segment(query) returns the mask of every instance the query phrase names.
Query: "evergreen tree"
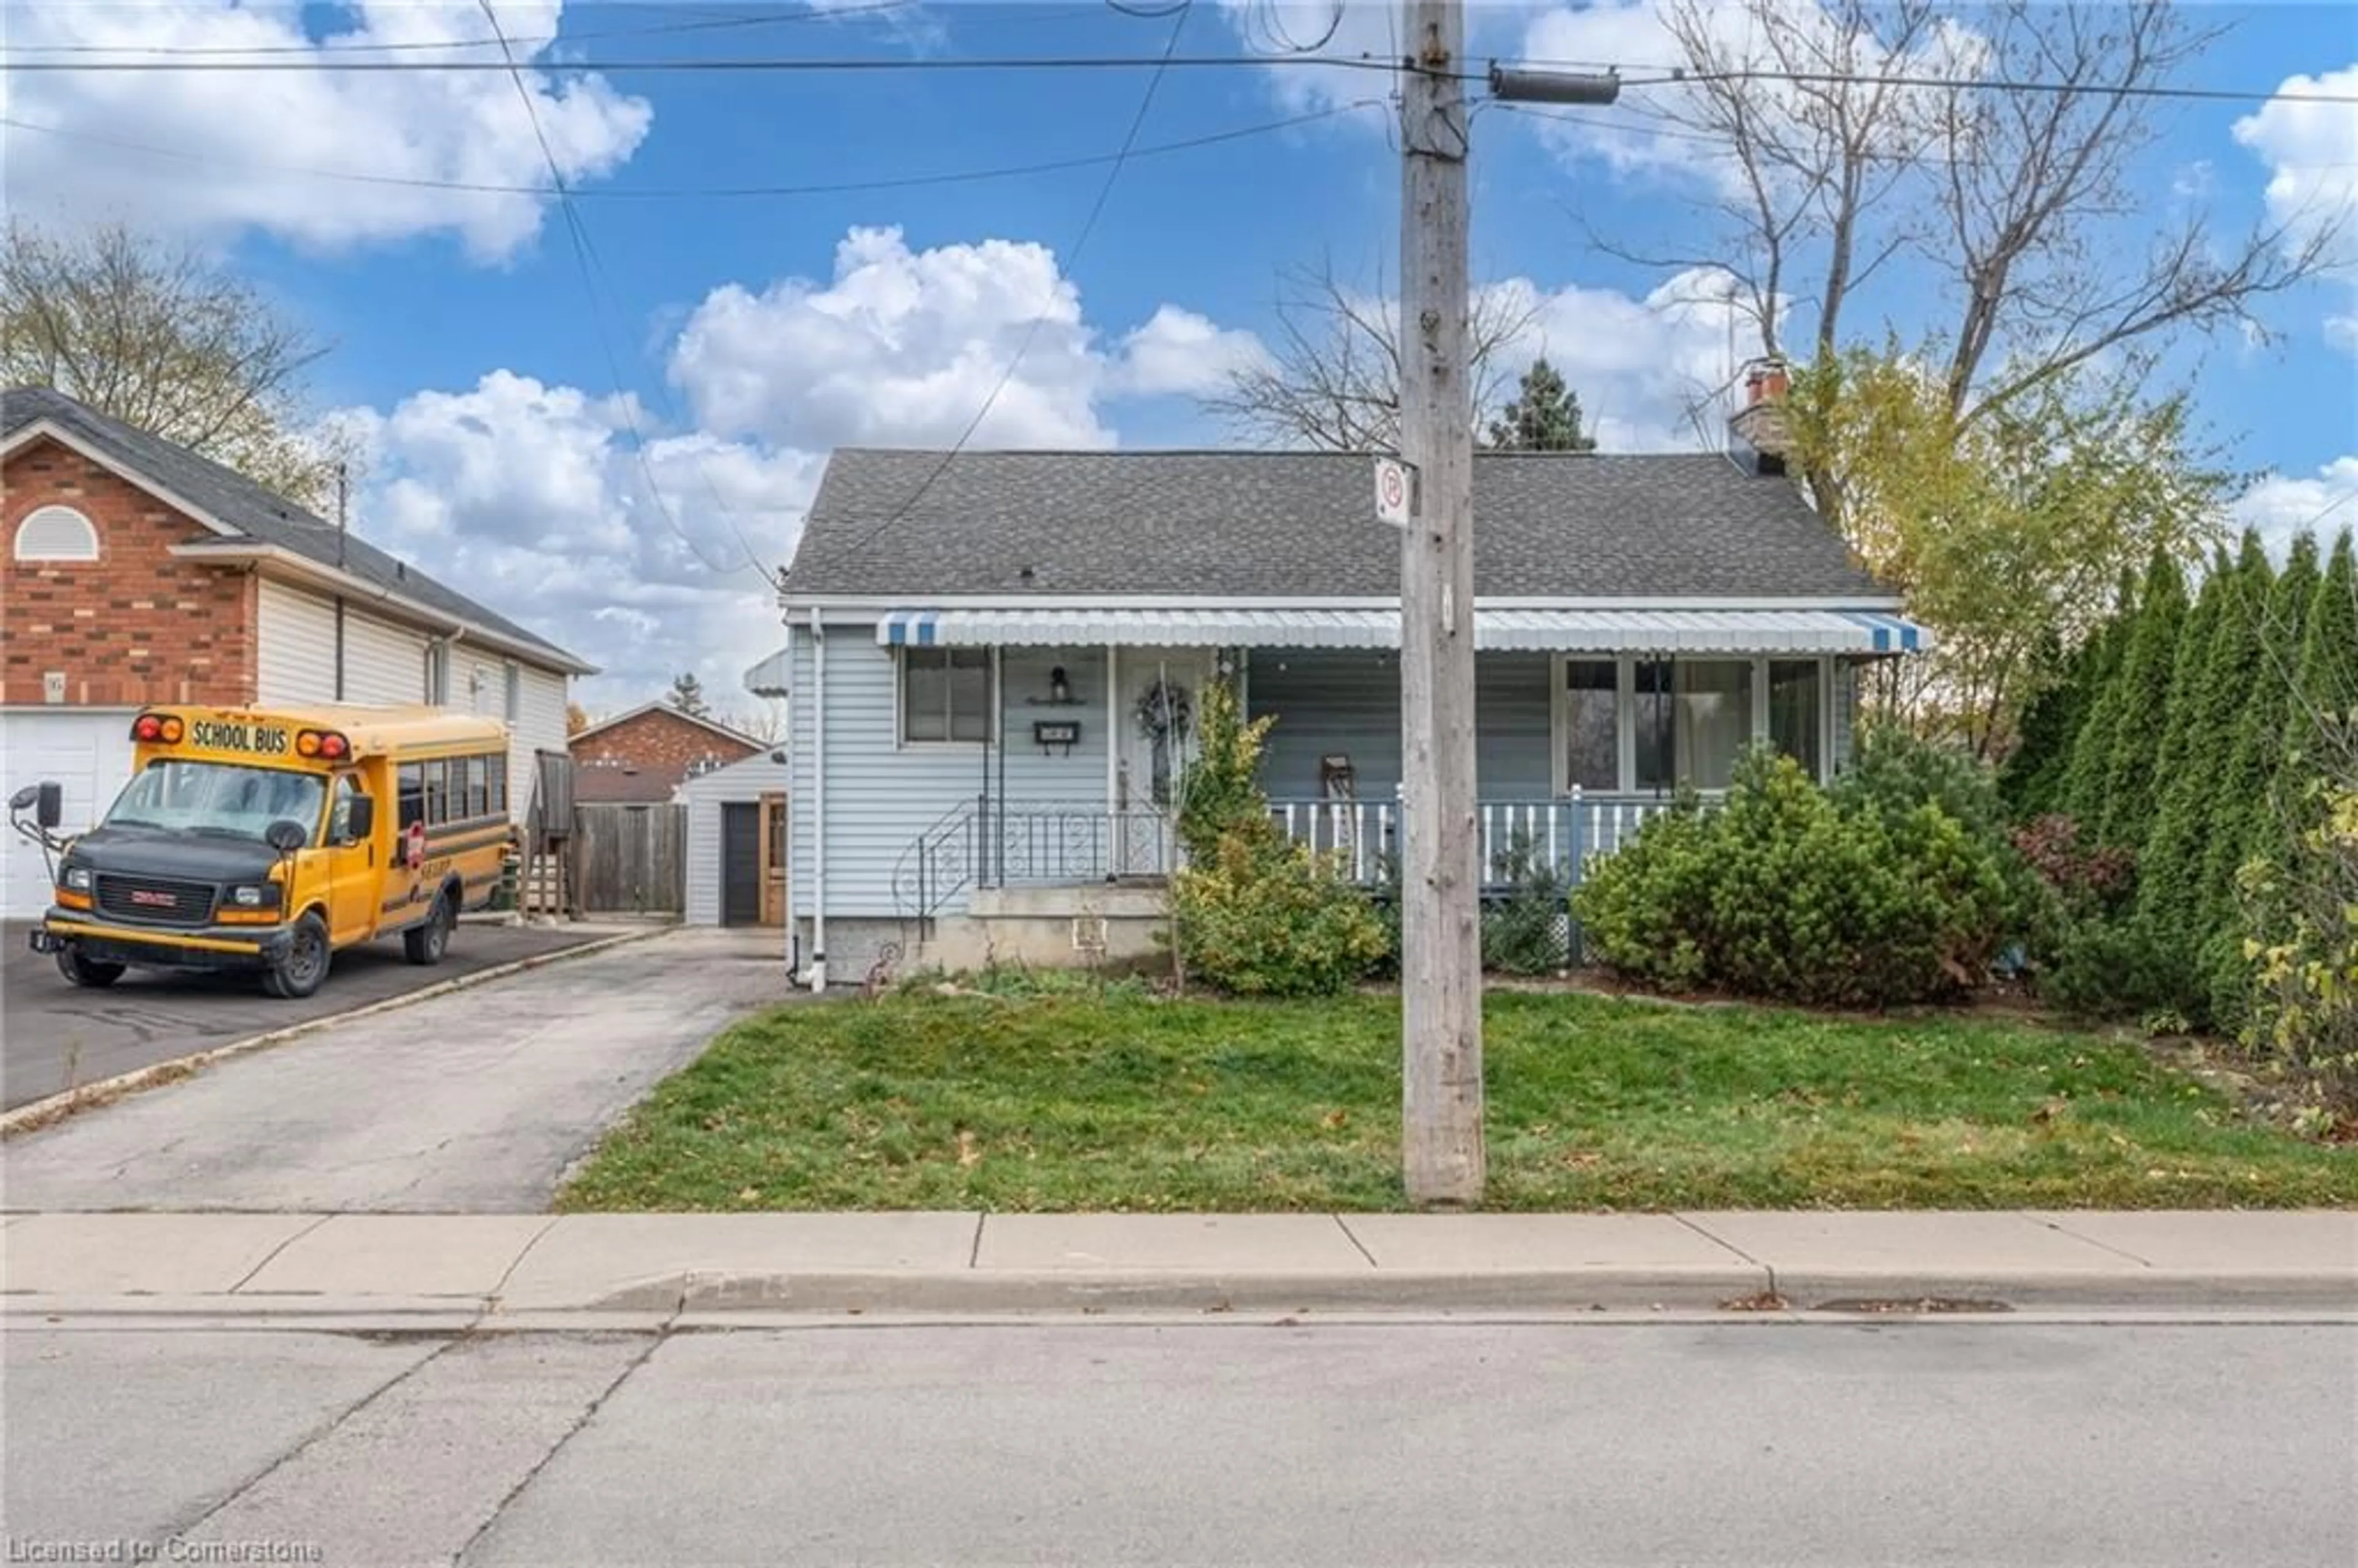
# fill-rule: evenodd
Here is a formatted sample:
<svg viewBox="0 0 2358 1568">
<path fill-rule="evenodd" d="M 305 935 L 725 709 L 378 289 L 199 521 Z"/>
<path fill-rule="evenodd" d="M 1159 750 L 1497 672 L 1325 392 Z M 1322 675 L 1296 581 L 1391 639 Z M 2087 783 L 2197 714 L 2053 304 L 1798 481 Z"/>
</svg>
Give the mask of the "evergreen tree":
<svg viewBox="0 0 2358 1568">
<path fill-rule="evenodd" d="M 1580 400 L 1544 357 L 1535 361 L 1520 380 L 1517 397 L 1490 426 L 1488 444 L 1494 449 L 1532 451 L 1595 451 L 1597 441 L 1584 431 Z"/>
<path fill-rule="evenodd" d="M 2136 581 L 2125 575 L 2119 589 L 2116 612 L 2097 630 L 2090 657 L 2084 706 L 2066 769 L 2059 806 L 2082 826 L 2083 835 L 2092 840 L 2093 827 L 2101 821 L 2109 764 L 2119 723 L 2120 706 L 2114 694 L 2136 622 Z"/>
<path fill-rule="evenodd" d="M 2188 616 L 2185 585 L 2179 565 L 2166 555 L 2156 554 L 2139 596 L 2139 607 L 2114 686 L 2113 700 L 2117 704 L 2111 751 L 2106 762 L 2103 816 L 2096 825 L 2096 841 L 2136 849 L 2143 847 L 2155 816 L 2158 752 L 2166 734 L 2169 704 L 2179 650 Z"/>
<path fill-rule="evenodd" d="M 2314 752 L 2322 730 L 2358 723 L 2358 561 L 2353 561 L 2353 535 L 2347 529 L 2338 537 L 2307 618 L 2296 685 L 2298 698 L 2288 722 L 2287 753 Z"/>
<path fill-rule="evenodd" d="M 700 718 L 708 716 L 709 709 L 698 679 L 691 671 L 676 676 L 666 698 L 672 706 L 688 715 Z"/>
<path fill-rule="evenodd" d="M 2215 554 L 2180 643 L 2153 784 L 2154 812 L 2151 825 L 2138 847 L 2138 918 L 2165 951 L 2175 948 L 2174 935 L 2192 915 L 2187 890 L 2199 877 L 2202 826 L 2212 792 L 2208 786 L 2209 762 L 2216 747 L 2212 738 L 2228 720 L 2212 699 L 2212 664 L 2222 642 L 2233 640 L 2232 607 L 2242 591 L 2238 563 L 2222 551 Z M 2264 572 L 2267 567 L 2255 535 L 2247 543 Z"/>
<path fill-rule="evenodd" d="M 2221 797 L 2214 816 L 2203 874 L 2206 911 L 2201 964 L 2209 984 L 2208 1016 L 2220 1028 L 2238 1025 L 2247 1009 L 2251 985 L 2250 968 L 2242 949 L 2244 926 L 2236 877 L 2248 858 L 2274 853 L 2281 827 L 2274 795 L 2299 666 L 2303 625 L 2320 580 L 2314 536 L 2297 538 L 2288 566 L 2264 600 L 2250 600 L 2257 621 L 2254 665 L 2239 698 L 2241 706 L 2226 765 L 2214 780 Z"/>
<path fill-rule="evenodd" d="M 2058 638 L 2051 631 L 2042 642 L 2039 667 L 2060 671 L 2054 680 L 2026 707 L 2016 747 L 2000 770 L 1999 794 L 2012 817 L 2024 822 L 2058 809 L 2076 732 L 2086 712 L 2094 636 L 2084 637 L 2067 655 Z"/>
<path fill-rule="evenodd" d="M 2162 960 L 2162 968 L 2185 982 L 2178 1005 L 2192 1019 L 2207 1016 L 2210 989 L 2200 960 L 2222 915 L 2222 890 L 2211 881 L 2211 861 L 2231 798 L 2223 784 L 2243 711 L 2261 665 L 2260 633 L 2276 576 L 2257 533 L 2245 531 L 2234 569 L 2221 578 L 2219 616 L 2203 672 L 2188 740 L 2196 762 L 2165 781 L 2155 846 L 2138 872 L 2139 917 Z"/>
</svg>

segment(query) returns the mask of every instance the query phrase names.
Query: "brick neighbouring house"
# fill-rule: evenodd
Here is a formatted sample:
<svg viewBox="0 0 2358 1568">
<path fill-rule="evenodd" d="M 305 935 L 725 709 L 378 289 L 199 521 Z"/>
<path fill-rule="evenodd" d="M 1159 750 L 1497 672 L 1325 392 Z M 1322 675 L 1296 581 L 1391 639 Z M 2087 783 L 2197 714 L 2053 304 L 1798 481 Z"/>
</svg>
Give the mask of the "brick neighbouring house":
<svg viewBox="0 0 2358 1568">
<path fill-rule="evenodd" d="M 535 750 L 563 752 L 570 679 L 595 668 L 507 619 L 230 470 L 48 389 L 8 389 L 0 398 L 0 787 L 53 779 L 64 787 L 67 832 L 86 828 L 127 782 L 130 719 L 147 702 L 434 704 L 504 717 L 514 735 L 509 796 L 520 819 L 532 800 Z M 38 849 L 12 833 L 0 858 L 0 914 L 37 914 L 49 897 L 47 871 Z"/>
<path fill-rule="evenodd" d="M 764 743 L 711 719 L 691 715 L 665 702 L 652 702 L 588 727 L 570 737 L 569 750 L 575 764 L 575 800 L 581 804 L 661 804 L 673 802 L 679 786 L 688 779 L 763 752 Z"/>
</svg>

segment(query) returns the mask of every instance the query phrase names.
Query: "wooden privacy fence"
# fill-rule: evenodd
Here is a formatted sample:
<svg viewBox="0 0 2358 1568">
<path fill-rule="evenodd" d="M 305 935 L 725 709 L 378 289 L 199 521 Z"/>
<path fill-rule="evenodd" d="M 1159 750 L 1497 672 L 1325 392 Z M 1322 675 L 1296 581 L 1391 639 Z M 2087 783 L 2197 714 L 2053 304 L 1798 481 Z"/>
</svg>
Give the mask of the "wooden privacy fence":
<svg viewBox="0 0 2358 1568">
<path fill-rule="evenodd" d="M 600 803 L 575 806 L 575 827 L 567 853 L 572 907 L 582 914 L 682 914 L 685 908 L 687 807 L 682 805 L 635 805 Z"/>
</svg>

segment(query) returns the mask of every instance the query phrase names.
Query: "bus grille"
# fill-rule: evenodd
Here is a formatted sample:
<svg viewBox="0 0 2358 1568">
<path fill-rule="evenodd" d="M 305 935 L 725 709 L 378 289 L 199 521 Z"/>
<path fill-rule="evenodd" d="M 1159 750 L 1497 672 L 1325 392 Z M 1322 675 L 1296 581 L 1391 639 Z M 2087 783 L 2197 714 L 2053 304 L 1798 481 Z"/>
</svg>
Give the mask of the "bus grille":
<svg viewBox="0 0 2358 1568">
<path fill-rule="evenodd" d="M 115 917 L 160 925 L 195 926 L 207 924 L 211 918 L 217 890 L 203 882 L 102 874 L 96 878 L 95 900 L 101 912 Z"/>
</svg>

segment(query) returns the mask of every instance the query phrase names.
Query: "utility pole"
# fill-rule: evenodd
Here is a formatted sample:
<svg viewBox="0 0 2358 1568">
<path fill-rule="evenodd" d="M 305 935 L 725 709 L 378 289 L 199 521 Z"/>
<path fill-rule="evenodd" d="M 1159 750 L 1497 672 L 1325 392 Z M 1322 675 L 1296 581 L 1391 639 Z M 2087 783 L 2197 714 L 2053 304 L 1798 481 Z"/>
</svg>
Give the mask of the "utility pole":
<svg viewBox="0 0 2358 1568">
<path fill-rule="evenodd" d="M 1475 774 L 1475 676 L 1472 513 L 1473 403 L 1469 384 L 1468 132 L 1463 75 L 1464 0 L 1407 0 L 1401 119 L 1401 457 L 1416 477 L 1413 513 L 1402 532 L 1402 829 L 1403 1172 L 1408 1199 L 1418 1206 L 1472 1207 L 1481 1201 L 1486 1177 Z"/>
<path fill-rule="evenodd" d="M 1486 1180 L 1476 805 L 1473 492 L 1474 410 L 1471 386 L 1468 168 L 1471 144 L 1464 90 L 1464 0 L 1404 0 L 1401 144 L 1401 457 L 1414 478 L 1411 513 L 1403 526 L 1401 588 L 1403 1125 L 1403 1174 L 1408 1199 L 1421 1207 L 1472 1207 L 1482 1200 Z M 1498 99 L 1607 104 L 1617 99 L 1618 79 L 1493 67 L 1488 81 Z"/>
</svg>

